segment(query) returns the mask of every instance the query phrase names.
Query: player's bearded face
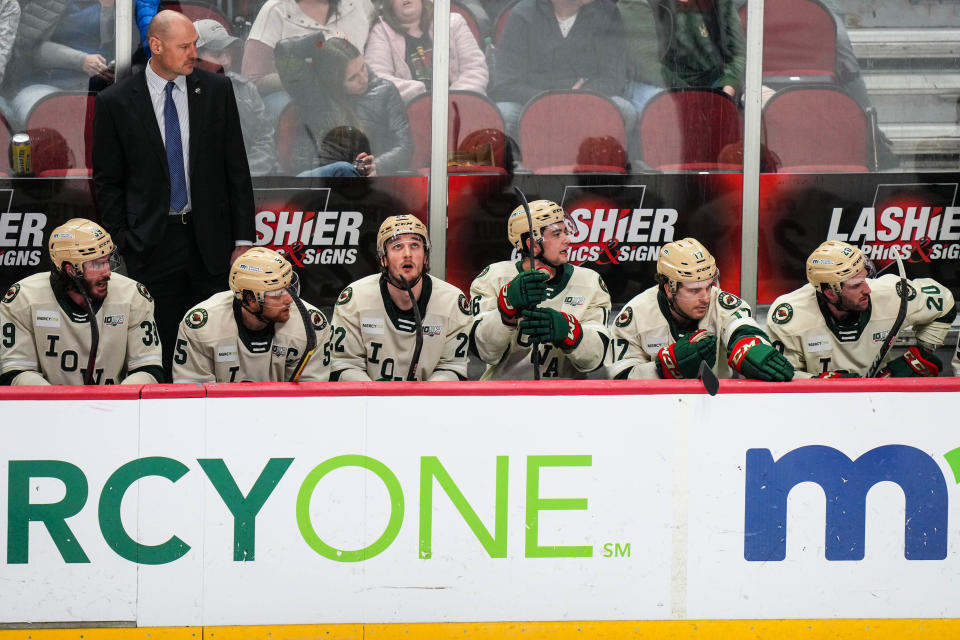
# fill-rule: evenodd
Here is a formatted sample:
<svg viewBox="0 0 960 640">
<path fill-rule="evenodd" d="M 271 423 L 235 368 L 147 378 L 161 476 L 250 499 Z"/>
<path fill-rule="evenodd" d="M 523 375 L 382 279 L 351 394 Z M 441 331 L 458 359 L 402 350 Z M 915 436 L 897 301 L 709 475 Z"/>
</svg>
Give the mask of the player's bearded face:
<svg viewBox="0 0 960 640">
<path fill-rule="evenodd" d="M 82 268 L 83 275 L 81 282 L 88 296 L 93 300 L 102 300 L 106 297 L 108 289 L 108 285 L 111 275 L 110 256 L 104 256 L 98 259 L 85 262 Z"/>
<path fill-rule="evenodd" d="M 860 273 L 842 283 L 840 299 L 838 307 L 847 310 L 860 312 L 865 311 L 869 304 L 871 289 L 866 281 L 867 277 L 867 271 L 863 269 Z"/>
<path fill-rule="evenodd" d="M 405 234 L 386 242 L 386 255 L 383 259 L 391 281 L 397 283 L 401 282 L 401 277 L 410 282 L 417 280 L 423 272 L 426 256 L 425 246 L 420 236 L 415 234 Z"/>
<path fill-rule="evenodd" d="M 276 291 L 266 292 L 261 314 L 264 319 L 276 323 L 283 323 L 288 321 L 290 317 L 290 308 L 293 302 L 292 297 L 286 289 L 282 289 Z"/>
<path fill-rule="evenodd" d="M 555 223 L 542 229 L 543 242 L 542 245 L 542 257 L 546 262 L 556 265 L 566 264 L 568 261 L 568 251 L 570 243 L 567 227 L 562 223 Z"/>
<path fill-rule="evenodd" d="M 710 291 L 714 281 L 705 281 L 707 282 L 685 283 L 680 283 L 675 298 L 675 305 L 687 316 L 695 320 L 701 320 L 706 314 L 709 307 L 710 299 Z"/>
</svg>

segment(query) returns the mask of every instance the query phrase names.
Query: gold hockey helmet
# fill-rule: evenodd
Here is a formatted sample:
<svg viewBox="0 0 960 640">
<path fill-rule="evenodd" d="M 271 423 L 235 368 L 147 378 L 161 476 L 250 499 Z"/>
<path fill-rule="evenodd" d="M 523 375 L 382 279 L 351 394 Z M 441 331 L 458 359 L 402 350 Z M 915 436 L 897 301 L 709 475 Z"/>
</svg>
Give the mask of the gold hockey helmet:
<svg viewBox="0 0 960 640">
<path fill-rule="evenodd" d="M 534 228 L 532 234 L 533 240 L 538 243 L 542 241 L 542 230 L 552 224 L 565 222 L 566 218 L 563 208 L 555 202 L 548 200 L 536 200 L 529 203 L 530 217 Z M 522 234 L 529 233 L 530 229 L 524 207 L 521 205 L 514 209 L 508 219 L 508 241 L 519 251 L 523 251 Z"/>
<path fill-rule="evenodd" d="M 404 234 L 414 234 L 419 235 L 423 238 L 425 250 L 429 253 L 430 243 L 426 225 L 415 216 L 407 214 L 391 216 L 384 220 L 379 229 L 377 237 L 377 252 L 378 258 L 386 257 L 386 243 L 390 240 Z"/>
<path fill-rule="evenodd" d="M 701 282 L 715 279 L 719 275 L 715 259 L 705 247 L 697 240 L 691 237 L 665 244 L 660 251 L 657 264 L 657 273 L 665 277 L 674 293 L 679 282 Z"/>
<path fill-rule="evenodd" d="M 49 241 L 49 250 L 51 259 L 56 270 L 61 271 L 64 263 L 71 263 L 77 271 L 82 271 L 82 265 L 86 262 L 106 256 L 114 256 L 115 246 L 110 235 L 99 225 L 89 220 L 81 218 L 74 218 L 55 228 L 51 233 Z M 116 268 L 112 263 L 111 267 Z"/>
<path fill-rule="evenodd" d="M 290 291 L 292 295 L 299 295 L 299 280 L 289 261 L 275 251 L 262 247 L 252 247 L 237 258 L 230 269 L 229 284 L 237 299 L 243 302 L 245 290 L 252 292 L 260 305 L 264 304 L 266 295 L 281 295 L 285 291 Z"/>
<path fill-rule="evenodd" d="M 867 267 L 863 254 L 858 248 L 840 241 L 829 240 L 821 244 L 808 258 L 806 264 L 806 271 L 807 279 L 818 292 L 822 289 L 821 285 L 826 284 L 839 296 L 842 282 L 856 275 Z"/>
</svg>

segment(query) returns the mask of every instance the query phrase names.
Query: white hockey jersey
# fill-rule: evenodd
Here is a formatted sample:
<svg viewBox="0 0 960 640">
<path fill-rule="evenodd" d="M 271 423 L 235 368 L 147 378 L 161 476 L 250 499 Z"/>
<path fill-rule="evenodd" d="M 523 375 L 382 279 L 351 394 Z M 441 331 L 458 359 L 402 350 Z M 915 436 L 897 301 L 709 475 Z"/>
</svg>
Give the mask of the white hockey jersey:
<svg viewBox="0 0 960 640">
<path fill-rule="evenodd" d="M 173 358 L 173 381 L 177 383 L 186 382 L 284 382 L 290 379 L 306 349 L 307 336 L 301 316 L 295 306 L 290 307 L 291 316 L 287 322 L 274 324 L 259 332 L 252 332 L 242 323 L 240 309 L 234 305 L 235 297 L 231 290 L 217 293 L 187 312 L 180 325 Z M 306 301 L 302 301 L 310 317 L 317 339 L 317 348 L 300 376 L 299 381 L 327 381 L 329 374 L 329 340 L 331 332 L 329 324 L 323 313 Z"/>
<path fill-rule="evenodd" d="M 547 299 L 539 304 L 539 308 L 551 308 L 576 317 L 581 325 L 583 336 L 580 343 L 570 351 L 548 344 L 539 344 L 541 378 L 580 379 L 602 366 L 609 338 L 606 325 L 611 307 L 610 295 L 601 277 L 591 269 L 565 264 L 547 284 Z M 471 348 L 488 366 L 481 379 L 507 380 L 514 379 L 533 379 L 531 345 L 527 337 L 520 333 L 517 326 L 503 324 L 498 307 L 498 292 L 525 268 L 526 262 L 503 261 L 492 264 L 485 268 L 472 283 L 471 288 L 474 309 L 478 316 L 471 335 Z"/>
<path fill-rule="evenodd" d="M 386 280 L 379 274 L 372 274 L 353 283 L 342 291 L 334 308 L 333 319 L 331 379 L 345 381 L 406 380 L 416 343 L 413 309 L 402 311 L 394 304 L 388 292 Z M 465 380 L 467 376 L 469 328 L 473 318 L 468 299 L 457 287 L 424 273 L 418 307 L 421 316 L 423 341 L 415 378 L 419 380 Z"/>
<path fill-rule="evenodd" d="M 827 371 L 845 370 L 863 375 L 867 374 L 899 312 L 899 275 L 889 274 L 876 279 L 867 279 L 871 291 L 869 308 L 849 324 L 839 324 L 826 308 L 821 307 L 814 288 L 809 283 L 794 291 L 777 298 L 771 306 L 766 320 L 770 337 L 796 369 L 795 378 L 813 377 Z M 912 326 L 919 342 L 937 346 L 943 344 L 955 313 L 954 298 L 950 290 L 931 279 L 908 280 L 908 301 L 906 318 L 902 327 Z M 883 362 L 888 362 L 895 357 L 892 349 Z"/>
<path fill-rule="evenodd" d="M 82 385 L 91 347 L 91 332 L 88 313 L 80 309 L 67 297 L 58 297 L 50 285 L 50 272 L 42 272 L 30 276 L 12 285 L 5 293 L 0 304 L 0 380 L 9 385 L 22 372 L 37 372 L 51 384 Z M 154 306 L 153 299 L 143 285 L 115 272 L 110 278 L 107 295 L 100 303 L 94 302 L 99 339 L 93 378 L 95 384 L 119 384 L 132 372 L 145 370 L 156 382 L 162 375 L 161 347 L 153 315 Z"/>
<path fill-rule="evenodd" d="M 656 366 L 658 353 L 661 348 L 675 343 L 684 332 L 674 323 L 665 295 L 659 295 L 660 286 L 656 285 L 642 292 L 627 303 L 613 322 L 611 333 L 611 351 L 608 373 L 611 378 L 632 379 L 656 379 L 660 377 Z M 740 338 L 749 335 L 765 335 L 753 318 L 750 306 L 736 295 L 726 292 L 714 286 L 711 290 L 710 303 L 704 318 L 699 321 L 696 330 L 704 329 L 710 334 L 717 336 L 718 352 L 713 370 L 718 377 L 728 378 L 733 375 L 727 361 L 732 339 L 736 333 Z"/>
</svg>

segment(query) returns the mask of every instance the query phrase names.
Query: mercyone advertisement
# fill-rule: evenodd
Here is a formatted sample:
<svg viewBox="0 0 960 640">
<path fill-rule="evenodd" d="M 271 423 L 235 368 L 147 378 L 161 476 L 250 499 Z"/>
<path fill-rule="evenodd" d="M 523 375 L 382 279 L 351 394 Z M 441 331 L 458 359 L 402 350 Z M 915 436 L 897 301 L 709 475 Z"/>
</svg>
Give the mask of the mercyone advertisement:
<svg viewBox="0 0 960 640">
<path fill-rule="evenodd" d="M 0 491 L 0 549 L 4 549 L 0 587 L 0 623 L 122 621 L 142 626 L 545 620 L 661 620 L 799 618 L 911 618 L 960 616 L 954 587 L 960 575 L 958 528 L 960 441 L 944 427 L 958 413 L 958 383 L 948 380 L 867 393 L 841 383 L 841 393 L 765 393 L 772 385 L 735 384 L 737 392 L 710 397 L 701 392 L 652 394 L 627 385 L 615 396 L 601 383 L 585 383 L 580 396 L 485 394 L 475 384 L 412 395 L 328 395 L 328 385 L 302 385 L 302 395 L 270 396 L 248 384 L 240 397 L 198 397 L 41 401 L 6 396 L 2 403 L 4 442 Z M 822 417 L 841 414 L 862 417 L 840 423 Z"/>
</svg>

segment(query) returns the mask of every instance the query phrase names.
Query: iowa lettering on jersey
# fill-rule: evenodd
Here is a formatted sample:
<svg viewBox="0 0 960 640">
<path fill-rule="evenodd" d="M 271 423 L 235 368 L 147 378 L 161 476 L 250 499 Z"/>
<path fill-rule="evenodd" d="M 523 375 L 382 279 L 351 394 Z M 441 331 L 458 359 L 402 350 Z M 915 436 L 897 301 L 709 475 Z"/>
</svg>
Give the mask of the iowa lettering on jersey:
<svg viewBox="0 0 960 640">
<path fill-rule="evenodd" d="M 48 342 L 48 347 L 43 355 L 47 357 L 55 360 L 62 371 L 68 373 L 73 373 L 79 370 L 81 379 L 86 377 L 87 369 L 80 367 L 80 356 L 77 351 L 71 349 L 57 350 L 57 343 L 60 339 L 60 335 L 51 334 L 47 336 Z M 102 384 L 107 385 L 116 384 L 116 381 L 110 377 L 103 379 L 104 369 L 98 368 L 94 370 L 93 380 L 94 384 L 100 385 Z"/>
<path fill-rule="evenodd" d="M 553 344 L 538 344 L 539 361 L 541 365 L 541 378 L 555 378 L 559 377 L 559 360 L 557 356 L 557 351 Z M 524 348 L 531 348 L 531 343 L 528 336 L 518 331 L 516 340 L 518 345 Z"/>
</svg>

